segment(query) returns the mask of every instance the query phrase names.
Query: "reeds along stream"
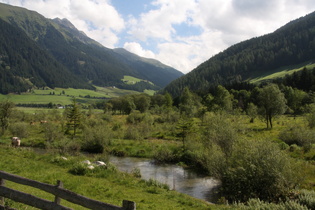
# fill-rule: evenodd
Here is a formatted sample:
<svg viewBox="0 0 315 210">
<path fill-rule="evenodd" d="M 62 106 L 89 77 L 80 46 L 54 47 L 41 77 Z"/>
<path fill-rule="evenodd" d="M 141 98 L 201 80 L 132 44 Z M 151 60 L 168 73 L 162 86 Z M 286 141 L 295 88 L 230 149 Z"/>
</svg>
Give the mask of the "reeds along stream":
<svg viewBox="0 0 315 210">
<path fill-rule="evenodd" d="M 174 165 L 159 165 L 152 163 L 152 161 L 148 159 L 125 157 L 115 157 L 111 156 L 110 161 L 121 171 L 131 173 L 135 168 L 140 170 L 141 178 L 147 180 L 153 179 L 163 184 L 167 184 L 171 190 L 175 190 L 179 192 L 187 194 L 193 197 L 205 200 L 210 202 L 214 202 L 215 198 L 215 193 L 216 189 L 219 185 L 219 182 L 213 178 L 199 175 L 194 172 L 187 170 L 180 166 Z"/>
</svg>

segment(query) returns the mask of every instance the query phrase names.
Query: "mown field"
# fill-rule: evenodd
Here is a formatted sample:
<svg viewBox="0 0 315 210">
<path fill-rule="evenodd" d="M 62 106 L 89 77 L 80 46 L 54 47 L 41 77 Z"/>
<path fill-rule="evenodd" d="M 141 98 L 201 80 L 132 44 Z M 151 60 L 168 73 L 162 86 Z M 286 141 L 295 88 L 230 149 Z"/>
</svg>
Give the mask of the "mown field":
<svg viewBox="0 0 315 210">
<path fill-rule="evenodd" d="M 108 99 L 130 94 L 135 94 L 140 93 L 136 91 L 126 90 L 110 87 L 96 87 L 96 90 L 78 89 L 68 88 L 66 89 L 62 88 L 48 89 L 50 88 L 33 90 L 31 93 L 12 94 L 4 95 L 0 94 L 0 101 L 8 100 L 16 104 L 47 104 L 49 103 L 65 105 L 71 104 L 74 96 L 78 102 L 85 104 L 89 104 L 97 102 L 101 100 Z M 153 94 L 153 92 L 149 90 L 146 90 L 146 93 Z"/>
</svg>

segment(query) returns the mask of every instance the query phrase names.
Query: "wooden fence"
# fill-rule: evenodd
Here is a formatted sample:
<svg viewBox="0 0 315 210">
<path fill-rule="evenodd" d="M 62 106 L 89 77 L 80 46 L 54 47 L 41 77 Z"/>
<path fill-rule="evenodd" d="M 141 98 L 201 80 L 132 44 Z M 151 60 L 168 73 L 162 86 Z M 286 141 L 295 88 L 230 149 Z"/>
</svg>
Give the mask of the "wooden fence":
<svg viewBox="0 0 315 210">
<path fill-rule="evenodd" d="M 107 210 L 135 210 L 136 206 L 135 202 L 123 200 L 123 206 L 121 207 L 105 203 L 85 197 L 81 195 L 75 193 L 63 188 L 62 182 L 58 180 L 56 185 L 52 185 L 43 183 L 25 178 L 5 172 L 0 170 L 0 209 L 7 209 L 7 207 L 4 207 L 4 198 L 8 198 L 12 200 L 32 206 L 37 208 L 50 210 L 55 209 L 68 209 L 72 209 L 61 205 L 60 204 L 61 199 L 63 199 L 90 209 Z M 29 194 L 5 187 L 5 180 L 11 181 L 16 183 L 33 187 L 47 192 L 55 195 L 55 201 L 50 201 L 40 198 L 34 196 Z"/>
</svg>

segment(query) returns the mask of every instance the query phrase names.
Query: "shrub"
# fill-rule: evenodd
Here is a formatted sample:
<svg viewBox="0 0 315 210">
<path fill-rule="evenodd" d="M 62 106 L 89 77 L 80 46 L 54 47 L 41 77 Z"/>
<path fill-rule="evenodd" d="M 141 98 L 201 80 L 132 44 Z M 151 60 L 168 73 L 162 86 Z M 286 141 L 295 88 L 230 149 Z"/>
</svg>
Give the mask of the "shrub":
<svg viewBox="0 0 315 210">
<path fill-rule="evenodd" d="M 140 113 L 141 112 L 137 110 L 133 110 L 135 111 L 131 111 L 133 112 L 129 114 L 126 120 L 127 120 L 127 123 L 133 124 L 142 122 L 144 119 L 146 114 Z"/>
<path fill-rule="evenodd" d="M 141 173 L 140 169 L 135 167 L 135 168 L 132 169 L 131 173 L 134 177 L 141 178 Z"/>
<path fill-rule="evenodd" d="M 315 131 L 307 129 L 300 127 L 293 127 L 291 128 L 283 131 L 279 134 L 279 138 L 287 144 L 290 145 L 295 144 L 299 146 L 304 146 L 308 147 L 311 144 L 315 142 Z"/>
<path fill-rule="evenodd" d="M 29 134 L 28 124 L 23 122 L 18 122 L 20 123 L 15 123 L 11 125 L 10 125 L 9 129 L 12 134 L 12 135 L 17 136 L 21 138 L 27 138 Z"/>
<path fill-rule="evenodd" d="M 76 175 L 82 175 L 82 176 L 86 174 L 87 174 L 87 173 L 89 170 L 86 165 L 87 164 L 81 163 L 77 163 L 73 165 L 72 168 L 69 169 L 69 173 Z"/>
<path fill-rule="evenodd" d="M 310 209 L 315 209 L 315 192 L 313 191 L 305 190 L 301 190 L 301 192 L 298 197 L 298 202 L 301 204 L 306 206 Z"/>
<path fill-rule="evenodd" d="M 282 210 L 305 210 L 309 209 L 307 207 L 302 205 L 297 202 L 293 201 L 287 201 L 283 203 L 276 204 L 274 203 L 270 203 L 262 201 L 259 199 L 250 199 L 246 204 L 242 203 L 239 203 L 235 205 L 232 206 L 234 206 L 238 209 L 243 210 L 254 210 L 258 209 L 265 210 L 275 210 L 273 209 Z"/>
<path fill-rule="evenodd" d="M 109 145 L 110 140 L 112 133 L 111 129 L 109 127 L 105 127 L 105 126 L 100 125 L 92 128 L 90 127 L 85 128 L 83 132 L 82 141 L 82 146 L 81 150 L 84 151 L 91 153 L 103 153 L 104 150 L 107 145 Z"/>
<path fill-rule="evenodd" d="M 256 142 L 245 142 L 239 143 L 233 150 L 231 157 L 227 158 L 224 156 L 220 159 L 220 155 L 215 155 L 217 152 L 208 152 L 219 158 L 212 158 L 208 166 L 211 173 L 222 182 L 220 193 L 230 201 L 239 201 L 244 202 L 252 198 L 258 198 L 265 201 L 273 201 L 286 197 L 290 190 L 294 188 L 299 182 L 298 170 L 286 154 L 279 149 L 277 145 L 270 144 L 262 141 Z"/>
<path fill-rule="evenodd" d="M 141 137 L 140 133 L 136 127 L 137 126 L 129 126 L 125 132 L 124 137 L 124 139 L 139 140 L 141 139 Z"/>
<path fill-rule="evenodd" d="M 160 148 L 154 152 L 153 157 L 154 161 L 158 163 L 163 163 L 176 162 L 178 159 L 172 150 L 167 147 L 162 147 Z"/>
<path fill-rule="evenodd" d="M 315 126 L 315 110 L 313 110 L 307 115 L 307 119 L 306 117 L 309 126 L 310 128 L 314 128 Z"/>
<path fill-rule="evenodd" d="M 279 148 L 282 150 L 287 150 L 290 146 L 284 142 L 280 142 L 279 144 Z"/>
<path fill-rule="evenodd" d="M 292 146 L 291 144 L 289 148 L 290 152 L 293 152 L 299 150 L 299 148 L 296 144 L 292 144 Z"/>
</svg>

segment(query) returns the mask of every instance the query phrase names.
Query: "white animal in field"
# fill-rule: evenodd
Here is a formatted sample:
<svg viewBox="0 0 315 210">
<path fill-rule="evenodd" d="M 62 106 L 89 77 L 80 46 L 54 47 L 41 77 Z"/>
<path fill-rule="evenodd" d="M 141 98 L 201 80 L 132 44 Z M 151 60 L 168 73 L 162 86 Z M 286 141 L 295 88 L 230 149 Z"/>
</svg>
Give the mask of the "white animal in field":
<svg viewBox="0 0 315 210">
<path fill-rule="evenodd" d="M 20 139 L 19 137 L 12 137 L 11 145 L 15 147 L 19 147 L 20 145 L 21 140 Z"/>
<path fill-rule="evenodd" d="M 98 166 L 106 166 L 106 163 L 102 161 L 95 161 L 94 164 L 96 164 Z"/>
</svg>

